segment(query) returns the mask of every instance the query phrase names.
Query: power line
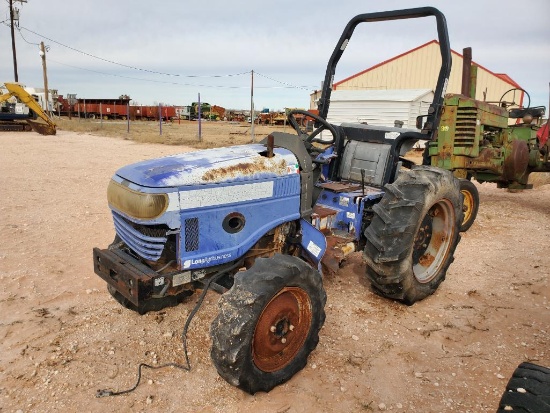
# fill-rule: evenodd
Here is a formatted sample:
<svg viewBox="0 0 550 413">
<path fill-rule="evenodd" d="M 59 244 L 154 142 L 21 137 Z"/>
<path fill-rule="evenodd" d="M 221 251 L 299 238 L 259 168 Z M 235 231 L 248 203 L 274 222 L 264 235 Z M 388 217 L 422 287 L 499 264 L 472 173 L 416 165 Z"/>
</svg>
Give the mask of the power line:
<svg viewBox="0 0 550 413">
<path fill-rule="evenodd" d="M 40 46 L 40 44 L 31 42 L 26 39 L 23 35 L 20 29 L 21 28 L 17 28 L 19 34 L 24 41 L 28 44 L 33 45 Z"/>
<path fill-rule="evenodd" d="M 212 85 L 201 84 L 181 83 L 182 82 L 167 81 L 151 79 L 140 78 L 104 72 L 68 64 L 55 60 L 50 57 L 48 60 L 57 64 L 64 66 L 86 71 L 93 73 L 127 79 L 147 82 L 164 84 L 184 86 L 199 87 L 209 88 L 230 89 L 249 89 L 249 85 L 243 86 Z M 286 89 L 291 88 L 288 86 L 277 87 L 270 86 L 255 86 L 255 89 Z"/>
<path fill-rule="evenodd" d="M 277 80 L 267 76 L 255 71 L 256 74 L 260 76 L 275 82 L 285 85 L 290 88 L 295 88 L 299 89 L 310 90 L 311 88 L 312 87 L 302 86 L 296 86 L 289 83 Z"/>
<path fill-rule="evenodd" d="M 36 32 L 25 27 L 18 27 L 18 32 L 23 40 L 28 44 L 38 46 L 38 43 L 34 43 L 26 39 L 21 30 L 25 30 L 37 36 L 71 50 L 92 58 L 123 67 L 153 74 L 158 74 L 168 76 L 190 78 L 219 78 L 234 77 L 244 75 L 248 75 L 252 72 L 248 71 L 233 74 L 219 75 L 184 75 L 161 72 L 124 64 L 100 57 L 92 54 L 67 45 Z M 249 86 L 238 86 L 191 84 L 133 77 L 104 72 L 85 68 L 60 62 L 50 58 L 49 60 L 58 64 L 69 67 L 108 76 L 123 78 L 140 81 L 186 86 L 227 89 L 247 89 Z M 254 72 L 259 76 L 282 85 L 283 86 L 255 86 L 256 89 L 296 89 L 309 90 L 313 87 L 303 86 L 297 86 L 287 82 L 281 81 L 260 73 Z M 3 21 L 2 21 L 5 26 L 12 27 Z"/>
<path fill-rule="evenodd" d="M 140 78 L 110 73 L 95 70 L 76 66 L 60 62 L 53 59 L 49 58 L 49 61 L 65 66 L 73 68 L 103 75 L 117 77 L 126 79 L 156 83 L 175 85 L 186 86 L 213 88 L 237 89 L 241 89 L 248 88 L 248 86 L 232 86 L 212 85 L 194 84 L 160 80 Z"/>
<path fill-rule="evenodd" d="M 217 78 L 230 77 L 243 75 L 247 75 L 251 72 L 249 71 L 234 74 L 218 75 L 184 75 L 162 72 L 146 69 L 124 64 L 100 57 L 75 48 L 64 44 L 55 40 L 33 31 L 24 27 L 20 28 L 52 42 L 69 49 L 82 54 L 105 62 L 135 70 L 141 71 L 154 74 L 158 74 L 168 76 L 178 77 L 199 78 Z"/>
</svg>

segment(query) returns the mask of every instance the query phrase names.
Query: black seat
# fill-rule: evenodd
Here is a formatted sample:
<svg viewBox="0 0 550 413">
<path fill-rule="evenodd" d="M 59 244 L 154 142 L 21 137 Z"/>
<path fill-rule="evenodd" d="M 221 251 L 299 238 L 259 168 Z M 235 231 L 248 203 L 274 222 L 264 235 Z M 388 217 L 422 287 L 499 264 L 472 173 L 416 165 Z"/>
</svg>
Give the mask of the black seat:
<svg viewBox="0 0 550 413">
<path fill-rule="evenodd" d="M 525 108 L 515 108 L 510 110 L 509 113 L 509 118 L 515 119 L 519 119 L 524 117 L 526 115 L 530 115 L 534 118 L 538 118 L 543 116 L 545 113 L 545 107 L 543 106 L 537 106 L 539 107 Z"/>
</svg>

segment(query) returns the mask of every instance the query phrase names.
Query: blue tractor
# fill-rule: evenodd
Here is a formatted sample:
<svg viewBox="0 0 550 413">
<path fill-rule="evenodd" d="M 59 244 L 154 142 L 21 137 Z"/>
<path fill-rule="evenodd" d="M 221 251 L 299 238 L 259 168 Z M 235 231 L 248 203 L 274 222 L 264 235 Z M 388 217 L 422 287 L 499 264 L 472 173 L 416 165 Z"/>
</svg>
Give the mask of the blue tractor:
<svg viewBox="0 0 550 413">
<path fill-rule="evenodd" d="M 108 199 L 117 236 L 107 249 L 93 249 L 95 273 L 107 282 L 109 292 L 122 304 L 141 313 L 178 304 L 197 289 L 211 288 L 221 293 L 219 313 L 211 324 L 211 357 L 221 377 L 248 392 L 267 391 L 284 382 L 305 366 L 309 355 L 319 341 L 319 331 L 324 323 L 326 295 L 321 274 L 336 270 L 349 252 L 363 251 L 366 277 L 378 294 L 410 304 L 431 295 L 443 281 L 458 242 L 463 213 L 459 183 L 450 172 L 431 166 L 413 165 L 402 157 L 418 140 L 433 140 L 439 122 L 444 94 L 450 71 L 451 60 L 445 18 L 436 8 L 420 8 L 358 15 L 349 22 L 329 59 L 318 114 L 297 110 L 290 112 L 287 118 L 298 134 L 273 132 L 261 143 L 197 151 L 129 165 L 118 170 L 108 185 Z M 442 61 L 434 99 L 421 130 L 353 124 L 332 125 L 326 121 L 335 67 L 358 23 L 422 17 L 436 17 Z M 307 115 L 316 125 L 312 133 L 304 133 L 296 119 Z"/>
</svg>

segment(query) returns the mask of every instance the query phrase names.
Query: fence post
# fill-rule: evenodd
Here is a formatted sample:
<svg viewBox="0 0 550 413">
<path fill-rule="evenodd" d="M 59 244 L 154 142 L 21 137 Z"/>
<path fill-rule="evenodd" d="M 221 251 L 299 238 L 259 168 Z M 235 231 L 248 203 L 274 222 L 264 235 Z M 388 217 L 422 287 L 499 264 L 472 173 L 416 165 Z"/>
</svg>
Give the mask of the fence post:
<svg viewBox="0 0 550 413">
<path fill-rule="evenodd" d="M 200 143 L 202 141 L 201 128 L 201 115 L 202 117 L 201 110 L 201 106 L 200 93 L 198 93 L 198 138 Z"/>
<path fill-rule="evenodd" d="M 159 123 L 159 130 L 160 132 L 159 134 L 161 137 L 162 133 L 162 110 L 160 102 L 158 107 Z"/>
</svg>

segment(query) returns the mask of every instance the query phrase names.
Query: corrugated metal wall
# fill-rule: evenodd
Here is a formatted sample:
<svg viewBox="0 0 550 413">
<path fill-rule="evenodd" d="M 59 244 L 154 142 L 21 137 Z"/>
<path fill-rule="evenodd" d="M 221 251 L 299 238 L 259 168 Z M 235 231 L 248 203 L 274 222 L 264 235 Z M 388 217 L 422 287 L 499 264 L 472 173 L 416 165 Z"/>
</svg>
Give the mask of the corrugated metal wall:
<svg viewBox="0 0 550 413">
<path fill-rule="evenodd" d="M 335 90 L 399 89 L 413 89 L 424 88 L 435 89 L 441 61 L 439 45 L 434 41 L 412 51 L 346 80 L 335 84 Z M 498 101 L 504 93 L 516 85 L 505 81 L 483 67 L 478 67 L 478 73 L 476 99 L 490 101 Z M 453 51 L 452 56 L 452 68 L 447 93 L 460 93 L 462 80 L 462 56 Z M 513 98 L 506 96 L 507 101 Z"/>
</svg>

